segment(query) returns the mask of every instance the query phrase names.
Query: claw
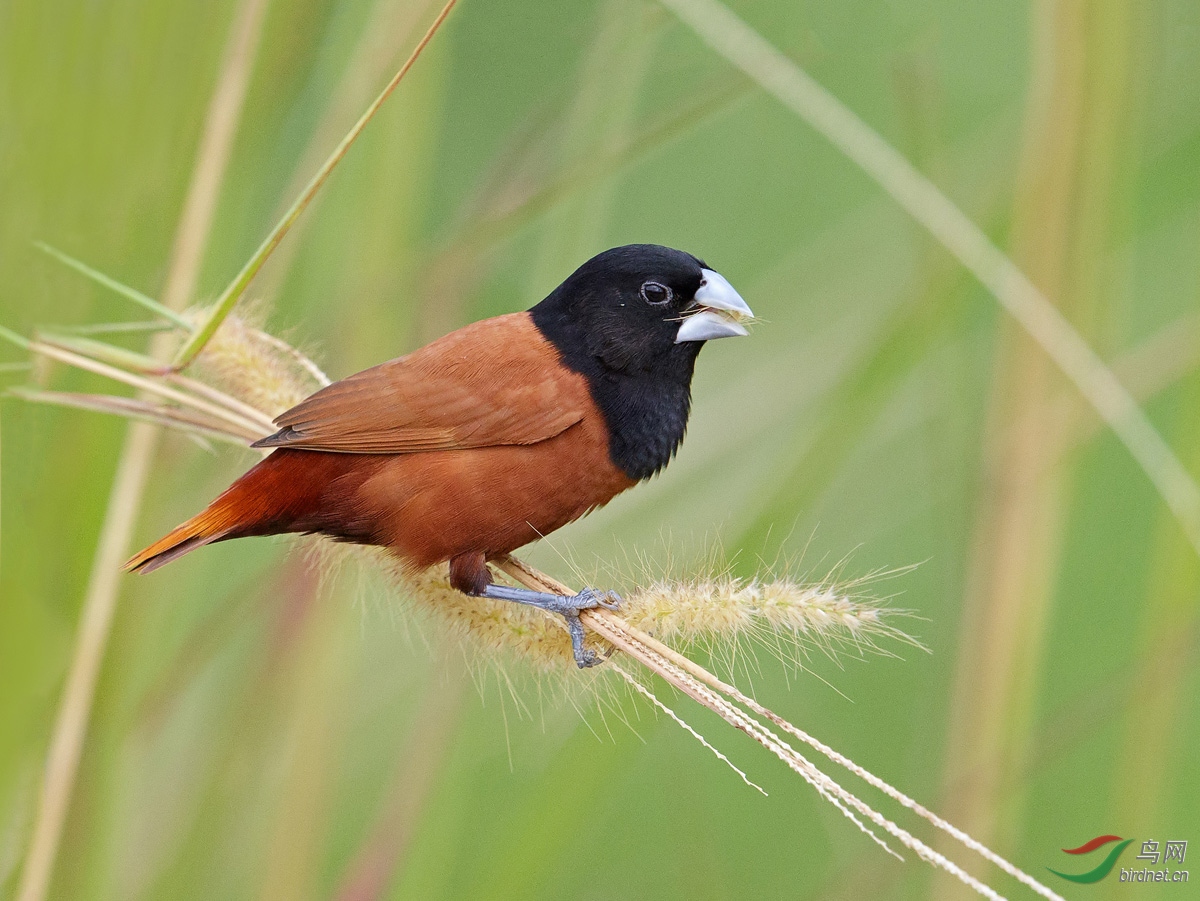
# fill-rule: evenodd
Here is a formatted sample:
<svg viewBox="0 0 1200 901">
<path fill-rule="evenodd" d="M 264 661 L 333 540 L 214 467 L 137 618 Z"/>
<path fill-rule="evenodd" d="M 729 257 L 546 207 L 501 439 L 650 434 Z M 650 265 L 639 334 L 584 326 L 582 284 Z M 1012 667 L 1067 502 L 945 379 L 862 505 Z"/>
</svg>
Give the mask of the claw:
<svg viewBox="0 0 1200 901">
<path fill-rule="evenodd" d="M 566 621 L 571 640 L 573 653 L 577 666 L 582 669 L 597 665 L 603 661 L 593 650 L 584 647 L 584 630 L 577 613 L 572 612 L 563 614 Z"/>
<path fill-rule="evenodd" d="M 586 588 L 574 597 L 564 598 L 565 602 L 572 603 L 577 610 L 591 609 L 599 607 L 612 611 L 617 611 L 622 600 L 615 591 L 601 591 L 591 588 Z"/>
<path fill-rule="evenodd" d="M 611 611 L 618 611 L 623 599 L 614 591 L 606 591 L 603 597 L 600 601 L 600 606 Z"/>
</svg>

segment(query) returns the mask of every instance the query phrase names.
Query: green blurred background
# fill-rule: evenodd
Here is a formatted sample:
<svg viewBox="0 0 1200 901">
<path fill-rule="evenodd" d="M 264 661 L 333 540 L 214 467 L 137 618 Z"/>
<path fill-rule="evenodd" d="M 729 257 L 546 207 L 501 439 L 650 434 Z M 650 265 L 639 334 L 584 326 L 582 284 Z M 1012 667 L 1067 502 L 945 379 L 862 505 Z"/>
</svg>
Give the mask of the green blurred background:
<svg viewBox="0 0 1200 901">
<path fill-rule="evenodd" d="M 533 562 L 568 577 L 560 553 L 582 562 L 722 542 L 746 576 L 783 553 L 815 576 L 921 565 L 873 588 L 923 618 L 908 625 L 931 649 L 835 662 L 817 653 L 798 674 L 765 654 L 746 685 L 777 710 L 1038 874 L 1086 867 L 1060 853 L 1099 834 L 1200 843 L 1200 564 L 1161 500 L 1126 452 L 989 296 L 858 169 L 652 2 L 464 2 L 249 292 L 269 305 L 269 327 L 313 351 L 335 378 L 398 354 L 469 320 L 529 307 L 588 256 L 611 245 L 644 240 L 687 248 L 727 275 L 764 321 L 750 339 L 707 348 L 699 366 L 690 436 L 667 473 L 535 548 Z M 672 723 L 624 696 L 581 713 L 530 680 L 471 679 L 457 645 L 394 598 L 363 598 L 345 583 L 323 587 L 286 541 L 254 540 L 213 547 L 149 578 L 122 578 L 120 601 L 52 888 L 52 898 L 954 898 L 962 893 L 919 862 L 895 862 L 757 746 L 681 698 L 664 697 L 771 792 L 763 799 Z M 1200 9 L 1195 2 L 738 2 L 732 7 L 882 133 L 1006 248 L 1119 373 L 1193 473 L 1200 477 Z M 16 329 L 140 318 L 128 305 L 39 254 L 30 243 L 41 238 L 152 295 L 159 292 L 235 3 L 11 1 L 0 4 L 0 323 Z M 15 892 L 44 760 L 125 426 L 112 418 L 4 401 L 0 408 L 0 898 Z M 215 297 L 423 31 L 436 7 L 406 0 L 272 0 L 195 300 Z M 135 534 L 139 546 L 197 510 L 255 458 L 169 436 L 161 446 Z M 1115 875 L 1093 887 L 1056 883 L 1069 897 L 1186 897 L 1188 888 L 1118 885 Z M 55 369 L 52 386 L 99 388 L 99 381 Z M 1015 883 L 980 869 L 1003 892 L 1021 895 Z"/>
</svg>

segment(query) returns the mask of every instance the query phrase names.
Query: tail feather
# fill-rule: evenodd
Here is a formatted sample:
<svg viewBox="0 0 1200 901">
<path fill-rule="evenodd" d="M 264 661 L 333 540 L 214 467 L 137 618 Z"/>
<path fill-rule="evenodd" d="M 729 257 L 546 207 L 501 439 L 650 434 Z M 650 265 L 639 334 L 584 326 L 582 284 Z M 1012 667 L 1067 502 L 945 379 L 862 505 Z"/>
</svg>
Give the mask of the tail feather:
<svg viewBox="0 0 1200 901">
<path fill-rule="evenodd" d="M 239 523 L 235 504 L 222 503 L 225 499 L 224 494 L 205 510 L 177 527 L 161 539 L 132 557 L 123 567 L 128 571 L 146 573 L 151 572 L 197 548 L 232 535 Z"/>
<path fill-rule="evenodd" d="M 127 571 L 150 572 L 204 545 L 230 538 L 301 531 L 325 531 L 326 487 L 349 472 L 357 472 L 359 480 L 371 474 L 377 461 L 365 461 L 353 455 L 280 448 L 271 453 L 235 482 L 205 509 L 130 559 L 125 565 Z"/>
<path fill-rule="evenodd" d="M 288 499 L 295 497 L 295 490 L 287 491 L 286 485 L 306 484 L 305 480 L 296 478 L 295 461 L 277 454 L 272 454 L 245 473 L 206 508 L 130 559 L 124 566 L 127 571 L 148 573 L 199 547 L 224 539 L 255 533 L 264 520 L 280 514 L 280 504 L 286 507 Z M 272 531 L 286 531 L 286 515 L 278 528 Z"/>
</svg>

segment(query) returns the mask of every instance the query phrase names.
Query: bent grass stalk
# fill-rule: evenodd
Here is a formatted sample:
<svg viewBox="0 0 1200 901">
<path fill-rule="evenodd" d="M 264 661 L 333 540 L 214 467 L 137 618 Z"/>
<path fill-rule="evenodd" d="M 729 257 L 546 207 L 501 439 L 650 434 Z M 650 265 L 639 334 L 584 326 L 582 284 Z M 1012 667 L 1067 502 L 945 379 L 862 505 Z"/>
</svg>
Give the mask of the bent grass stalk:
<svg viewBox="0 0 1200 901">
<path fill-rule="evenodd" d="M 711 687 L 726 694 L 756 714 L 766 718 L 777 726 L 859 777 L 875 788 L 928 821 L 1044 897 L 1059 897 L 1052 892 L 1048 894 L 1042 885 L 1009 862 L 886 782 L 762 705 L 733 686 L 720 680 L 691 660 L 650 636 L 638 635 L 639 639 L 654 651 Z"/>
<path fill-rule="evenodd" d="M 261 433 L 244 433 L 232 430 L 227 424 L 192 414 L 180 409 L 120 396 L 43 391 L 18 386 L 8 390 L 9 394 L 27 401 L 119 415 L 128 419 L 165 425 L 199 437 L 217 439 L 243 447 L 249 442 L 261 437 Z"/>
<path fill-rule="evenodd" d="M 780 732 L 808 745 L 1047 899 L 1061 900 L 1056 893 L 914 800 L 633 623 L 685 640 L 714 634 L 728 639 L 760 628 L 774 633 L 810 631 L 822 637 L 888 635 L 912 641 L 884 620 L 886 610 L 841 596 L 826 586 L 806 587 L 780 580 L 748 583 L 726 577 L 688 582 L 659 581 L 629 593 L 620 614 L 604 610 L 587 610 L 581 617 L 590 631 L 589 642 L 608 655 L 619 651 L 717 715 L 776 756 L 883 849 L 899 858 L 880 833 L 886 833 L 926 862 L 951 875 L 985 898 L 1000 899 L 1001 895 L 838 783 L 783 738 Z M 326 380 L 296 350 L 233 316 L 205 349 L 202 370 L 212 381 L 204 398 L 180 391 L 171 396 L 194 411 L 225 405 L 228 416 L 203 422 L 219 435 L 241 443 L 269 433 L 270 415 L 301 399 Z M 385 555 L 366 549 L 350 552 L 373 560 L 405 593 L 497 657 L 514 652 L 547 672 L 576 673 L 561 619 L 522 605 L 466 597 L 450 588 L 444 567 L 415 572 Z M 610 662 L 608 668 L 730 766 L 746 783 L 761 791 L 748 775 L 673 711 L 622 665 Z M 501 574 L 531 589 L 571 594 L 570 587 L 508 555 L 492 562 Z M 248 426 L 234 411 L 252 402 L 269 398 L 275 406 L 256 409 L 261 426 L 247 435 Z M 122 407 L 129 398 L 108 398 L 107 406 L 92 399 L 93 407 L 124 415 L 149 412 L 141 407 Z M 63 355 L 44 343 L 33 342 L 30 349 L 75 365 L 81 354 Z M 157 421 L 171 425 L 196 426 L 192 421 L 177 422 L 164 413 Z M 180 410 L 171 414 L 180 420 L 197 415 Z M 171 374 L 135 378 L 171 380 Z"/>
<path fill-rule="evenodd" d="M 582 614 L 586 624 L 657 672 L 667 681 L 725 718 L 725 713 L 711 706 L 675 680 L 681 676 L 695 679 L 724 695 L 809 745 L 915 813 L 1044 897 L 1061 901 L 1058 895 L 1009 862 L 892 786 L 781 717 L 731 685 L 724 682 L 692 660 L 647 634 L 634 628 L 620 617 L 608 611 L 592 610 Z M 521 583 L 535 590 L 572 594 L 568 587 L 510 556 L 499 564 L 502 570 Z M 974 879 L 953 865 L 945 868 L 942 856 L 918 842 L 919 848 L 900 838 L 924 859 L 954 875 L 987 897 L 994 897 L 989 888 L 976 884 Z M 665 666 L 657 669 L 634 652 L 639 646 L 651 655 L 657 655 Z M 758 733 L 747 733 L 778 755 L 780 749 L 767 744 Z M 737 722 L 726 719 L 738 728 L 744 728 Z M 792 754 L 803 760 L 793 749 Z M 776 737 L 779 744 L 788 747 Z"/>
<path fill-rule="evenodd" d="M 717 0 L 660 0 L 699 38 L 823 136 L 869 175 L 974 275 L 1060 369 L 1118 437 L 1162 497 L 1194 549 L 1200 555 L 1200 487 L 1125 386 L 1049 298 L 942 191 L 875 130 L 777 48 Z"/>
</svg>

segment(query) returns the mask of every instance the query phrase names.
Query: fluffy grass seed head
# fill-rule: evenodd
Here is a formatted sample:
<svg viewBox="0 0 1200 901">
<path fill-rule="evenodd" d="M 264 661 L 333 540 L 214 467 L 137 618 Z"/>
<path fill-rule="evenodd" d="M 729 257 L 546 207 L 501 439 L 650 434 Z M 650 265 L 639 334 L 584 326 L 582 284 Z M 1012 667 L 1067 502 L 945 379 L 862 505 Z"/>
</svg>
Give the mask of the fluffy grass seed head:
<svg viewBox="0 0 1200 901">
<path fill-rule="evenodd" d="M 265 316 L 261 309 L 243 310 L 240 314 L 228 316 L 198 357 L 195 365 L 201 378 L 274 418 L 331 381 L 311 360 L 284 341 L 264 331 L 261 326 Z M 199 309 L 188 313 L 198 321 L 205 317 L 207 310 Z"/>
<path fill-rule="evenodd" d="M 726 575 L 658 580 L 623 590 L 619 616 L 633 627 L 663 641 L 682 645 L 699 644 L 737 658 L 745 641 L 764 646 L 786 662 L 797 664 L 809 648 L 818 647 L 830 653 L 838 649 L 880 650 L 876 641 L 887 637 L 920 646 L 888 620 L 894 612 L 875 601 L 856 598 L 825 585 L 809 585 L 784 577 L 746 580 Z M 384 553 L 377 555 L 399 596 L 408 598 L 446 624 L 470 650 L 469 656 L 500 664 L 515 657 L 539 672 L 577 673 L 562 619 L 531 607 L 510 602 L 468 597 L 450 587 L 445 565 L 416 571 Z M 604 657 L 614 649 L 600 637 L 588 633 L 587 644 Z"/>
<path fill-rule="evenodd" d="M 759 640 L 773 636 L 789 639 L 799 646 L 806 644 L 831 649 L 838 646 L 877 650 L 877 638 L 896 638 L 913 644 L 913 640 L 889 622 L 889 617 L 903 614 L 885 607 L 873 599 L 856 597 L 826 583 L 808 584 L 785 576 L 745 579 L 724 575 L 655 581 L 632 592 L 621 612 L 630 625 L 665 641 L 696 642 Z"/>
</svg>

